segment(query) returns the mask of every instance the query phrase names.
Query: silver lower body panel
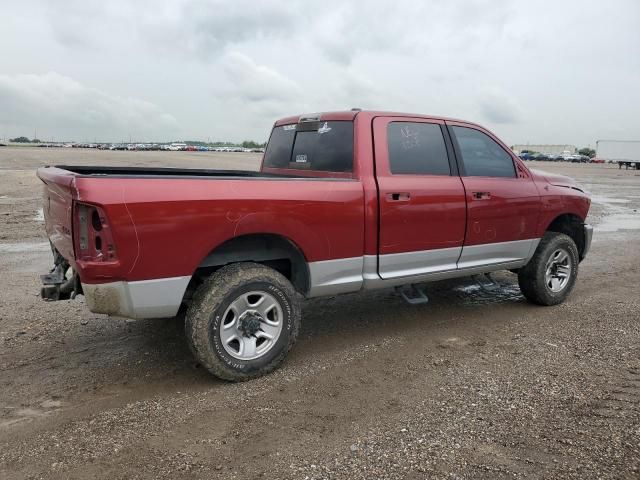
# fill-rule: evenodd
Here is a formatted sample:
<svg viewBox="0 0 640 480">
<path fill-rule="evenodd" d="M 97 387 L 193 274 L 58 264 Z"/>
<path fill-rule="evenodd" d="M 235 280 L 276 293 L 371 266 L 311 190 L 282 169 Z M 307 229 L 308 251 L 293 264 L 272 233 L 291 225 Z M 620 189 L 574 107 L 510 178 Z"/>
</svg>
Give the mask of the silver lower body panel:
<svg viewBox="0 0 640 480">
<path fill-rule="evenodd" d="M 518 241 L 430 251 L 395 254 L 379 256 L 371 255 L 309 263 L 310 281 L 309 297 L 329 296 L 365 290 L 385 288 L 413 283 L 427 282 L 466 276 L 505 269 L 515 269 L 524 266 L 534 254 L 540 239 Z M 124 281 L 99 284 L 82 284 L 87 305 L 92 312 L 131 318 L 153 318 L 172 317 L 176 315 L 192 276 L 177 277 L 128 282 Z M 585 227 L 585 255 L 590 244 L 591 234 Z M 385 269 L 384 278 L 380 275 L 380 266 Z"/>
<path fill-rule="evenodd" d="M 311 287 L 308 296 L 313 297 L 333 295 L 373 289 L 385 288 L 413 283 L 427 282 L 467 276 L 501 270 L 517 269 L 527 264 L 535 252 L 541 239 L 531 239 L 435 250 L 384 255 L 367 255 L 360 257 L 314 262 L 310 263 Z"/>
<path fill-rule="evenodd" d="M 129 282 L 123 281 L 99 284 L 82 284 L 83 291 L 87 305 L 91 312 L 131 318 L 155 318 L 172 317 L 176 315 L 181 304 L 187 287 L 191 279 L 191 276 L 178 277 Z"/>
</svg>

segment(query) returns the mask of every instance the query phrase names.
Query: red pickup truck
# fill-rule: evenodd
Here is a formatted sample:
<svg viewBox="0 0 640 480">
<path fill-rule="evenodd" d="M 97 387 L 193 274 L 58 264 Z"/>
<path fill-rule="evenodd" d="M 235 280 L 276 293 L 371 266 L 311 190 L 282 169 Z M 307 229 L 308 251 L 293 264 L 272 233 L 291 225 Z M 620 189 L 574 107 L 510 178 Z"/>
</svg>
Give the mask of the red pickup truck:
<svg viewBox="0 0 640 480">
<path fill-rule="evenodd" d="M 133 318 L 172 317 L 185 307 L 187 337 L 195 357 L 213 374 L 228 380 L 244 380 L 262 375 L 278 367 L 295 341 L 301 322 L 301 299 L 400 286 L 407 301 L 417 302 L 426 299 L 419 283 L 504 270 L 516 271 L 524 297 L 537 304 L 552 305 L 562 302 L 574 287 L 580 262 L 589 250 L 593 229 L 585 223 L 591 198 L 570 178 L 530 170 L 492 133 L 474 123 L 423 115 L 355 110 L 289 117 L 275 122 L 259 172 L 185 169 L 63 166 L 39 168 L 38 175 L 44 184 L 44 216 L 54 255 L 54 269 L 43 277 L 42 297 L 52 300 L 83 294 L 90 311 Z"/>
</svg>

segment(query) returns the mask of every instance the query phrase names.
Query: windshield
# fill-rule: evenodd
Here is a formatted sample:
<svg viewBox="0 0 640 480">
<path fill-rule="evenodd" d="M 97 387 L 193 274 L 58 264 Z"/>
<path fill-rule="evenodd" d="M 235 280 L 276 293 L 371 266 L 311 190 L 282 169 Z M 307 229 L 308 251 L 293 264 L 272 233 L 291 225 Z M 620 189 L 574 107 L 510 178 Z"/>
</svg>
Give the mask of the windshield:
<svg viewBox="0 0 640 480">
<path fill-rule="evenodd" d="M 263 168 L 273 168 L 348 173 L 353 171 L 353 121 L 328 121 L 326 122 L 313 122 L 279 126 L 274 128 L 264 156 Z"/>
</svg>

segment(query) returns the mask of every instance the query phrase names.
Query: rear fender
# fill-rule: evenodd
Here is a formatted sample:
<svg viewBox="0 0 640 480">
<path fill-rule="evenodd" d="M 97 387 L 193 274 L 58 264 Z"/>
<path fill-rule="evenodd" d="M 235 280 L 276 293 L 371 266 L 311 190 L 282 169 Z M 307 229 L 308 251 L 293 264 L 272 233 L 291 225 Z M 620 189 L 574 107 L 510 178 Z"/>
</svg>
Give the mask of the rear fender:
<svg viewBox="0 0 640 480">
<path fill-rule="evenodd" d="M 255 234 L 269 234 L 278 235 L 288 239 L 300 249 L 308 261 L 318 258 L 331 258 L 332 252 L 331 242 L 325 232 L 318 229 L 312 231 L 306 224 L 312 223 L 313 219 L 307 217 L 306 222 L 298 216 L 284 216 L 269 212 L 248 213 L 236 221 L 233 237 Z"/>
</svg>

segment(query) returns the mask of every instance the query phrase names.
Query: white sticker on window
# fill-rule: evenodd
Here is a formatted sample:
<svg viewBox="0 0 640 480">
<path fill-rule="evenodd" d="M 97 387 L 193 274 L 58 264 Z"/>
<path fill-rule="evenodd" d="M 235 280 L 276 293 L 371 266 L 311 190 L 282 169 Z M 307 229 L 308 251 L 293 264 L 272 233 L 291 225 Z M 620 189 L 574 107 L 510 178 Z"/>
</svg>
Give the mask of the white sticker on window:
<svg viewBox="0 0 640 480">
<path fill-rule="evenodd" d="M 323 126 L 318 129 L 318 134 L 323 134 L 329 132 L 331 129 L 331 127 L 328 127 L 328 125 L 326 121 L 323 125 Z"/>
<path fill-rule="evenodd" d="M 402 137 L 401 142 L 403 149 L 407 150 L 415 148 L 420 146 L 419 133 L 417 130 L 413 130 L 410 126 L 406 126 L 401 128 L 400 132 Z"/>
<path fill-rule="evenodd" d="M 290 125 L 285 125 L 283 126 L 283 130 L 287 131 L 290 130 L 295 130 L 296 126 L 296 124 L 292 124 Z"/>
<path fill-rule="evenodd" d="M 307 155 L 305 154 L 298 154 L 295 159 L 296 163 L 306 163 L 307 161 Z"/>
</svg>

